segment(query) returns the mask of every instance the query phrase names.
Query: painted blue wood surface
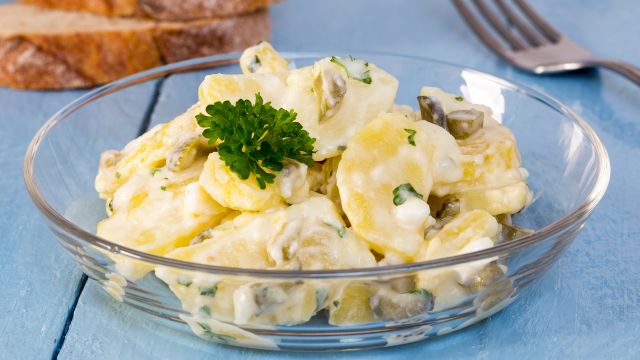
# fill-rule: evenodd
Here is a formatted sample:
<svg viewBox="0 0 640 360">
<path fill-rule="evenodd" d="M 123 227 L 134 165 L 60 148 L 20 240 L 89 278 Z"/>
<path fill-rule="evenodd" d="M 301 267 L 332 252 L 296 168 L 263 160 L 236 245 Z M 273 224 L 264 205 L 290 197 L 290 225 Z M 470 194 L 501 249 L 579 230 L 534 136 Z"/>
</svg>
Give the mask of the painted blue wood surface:
<svg viewBox="0 0 640 360">
<path fill-rule="evenodd" d="M 476 40 L 448 2 L 416 0 L 393 1 L 290 1 L 273 7 L 273 45 L 284 50 L 384 51 L 424 56 L 466 65 L 533 86 L 556 97 L 586 118 L 597 131 L 608 148 L 613 168 L 609 191 L 580 236 L 552 269 L 533 289 L 534 296 L 522 298 L 504 311 L 484 322 L 445 337 L 393 349 L 344 354 L 324 354 L 324 358 L 481 358 L 635 358 L 640 349 L 637 339 L 640 335 L 640 223 L 638 219 L 640 184 L 640 89 L 616 75 L 603 71 L 566 76 L 536 77 L 522 73 L 506 65 Z M 0 180 L 0 228 L 2 232 L 0 272 L 0 358 L 48 358 L 65 321 L 66 310 L 72 301 L 79 274 L 52 239 L 22 190 L 21 159 L 29 137 L 47 116 L 72 97 L 70 93 L 25 93 L 2 90 L 0 94 L 1 156 L 6 169 Z M 111 300 L 90 282 L 82 293 L 60 355 L 61 359 L 168 358 L 200 359 L 209 358 L 244 359 L 272 358 L 276 359 L 303 358 L 300 354 L 269 353 L 225 347 L 201 341 L 144 314 Z M 538 10 L 563 32 L 595 53 L 620 58 L 640 65 L 640 53 L 635 45 L 640 31 L 640 10 L 635 1 L 562 1 L 531 1 Z M 152 121 L 166 121 L 176 114 L 163 115 L 162 96 L 185 96 L 171 87 L 168 78 Z"/>
</svg>

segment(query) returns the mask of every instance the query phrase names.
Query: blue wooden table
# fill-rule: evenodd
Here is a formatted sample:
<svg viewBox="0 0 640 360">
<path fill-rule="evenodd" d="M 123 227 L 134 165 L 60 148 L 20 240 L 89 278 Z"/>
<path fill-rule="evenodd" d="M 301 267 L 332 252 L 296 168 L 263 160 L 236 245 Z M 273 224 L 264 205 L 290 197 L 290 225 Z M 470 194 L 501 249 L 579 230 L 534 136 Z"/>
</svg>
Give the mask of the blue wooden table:
<svg viewBox="0 0 640 360">
<path fill-rule="evenodd" d="M 289 1 L 272 8 L 274 46 L 284 50 L 382 51 L 423 56 L 466 65 L 532 86 L 557 98 L 586 118 L 599 134 L 609 150 L 613 171 L 609 190 L 580 236 L 547 275 L 535 285 L 534 296 L 521 299 L 504 311 L 477 325 L 441 338 L 397 348 L 346 354 L 325 354 L 324 358 L 481 358 L 502 359 L 551 358 L 637 358 L 640 351 L 640 198 L 640 88 L 609 72 L 587 72 L 580 75 L 537 77 L 522 73 L 505 64 L 477 41 L 447 1 L 408 0 L 400 1 L 367 0 Z M 83 92 L 23 92 L 0 89 L 0 269 L 0 359 L 44 359 L 54 357 L 62 359 L 179 359 L 224 358 L 228 359 L 301 358 L 301 354 L 251 351 L 211 344 L 162 325 L 152 318 L 112 300 L 91 282 L 85 284 L 85 278 L 48 232 L 44 222 L 28 198 L 22 182 L 22 159 L 29 140 L 51 114 Z M 563 32 L 597 54 L 620 58 L 639 65 L 640 7 L 635 0 L 598 1 L 594 0 L 540 1 L 532 4 Z M 138 98 L 125 101 L 150 101 L 145 92 Z"/>
</svg>

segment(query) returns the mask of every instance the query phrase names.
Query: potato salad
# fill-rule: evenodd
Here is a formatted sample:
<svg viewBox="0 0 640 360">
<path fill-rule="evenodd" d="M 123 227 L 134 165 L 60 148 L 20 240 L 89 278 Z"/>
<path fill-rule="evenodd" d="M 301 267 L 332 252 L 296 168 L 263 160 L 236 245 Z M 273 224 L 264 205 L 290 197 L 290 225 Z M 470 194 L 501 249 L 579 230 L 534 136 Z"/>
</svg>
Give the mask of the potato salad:
<svg viewBox="0 0 640 360">
<path fill-rule="evenodd" d="M 94 186 L 105 203 L 107 217 L 97 225 L 98 236 L 117 244 L 155 255 L 201 264 L 249 269 L 286 270 L 331 270 L 378 267 L 430 260 L 483 250 L 527 232 L 510 224 L 510 215 L 522 210 L 532 199 L 513 133 L 494 118 L 490 108 L 469 102 L 461 95 L 426 86 L 416 93 L 415 104 L 396 104 L 399 83 L 392 74 L 361 58 L 333 56 L 319 60 L 310 66 L 295 68 L 265 41 L 245 50 L 239 61 L 243 74 L 212 74 L 205 77 L 198 90 L 198 102 L 172 121 L 156 126 L 121 149 L 103 152 Z M 294 325 L 304 323 L 321 312 L 332 325 L 350 325 L 379 321 L 400 320 L 451 306 L 507 273 L 506 263 L 488 259 L 393 279 L 367 280 L 272 281 L 231 276 L 220 276 L 161 266 L 152 267 L 126 257 L 110 254 L 117 272 L 134 282 L 151 272 L 168 285 L 188 314 L 213 321 L 248 326 Z M 199 322 L 200 332 L 212 332 L 210 324 Z"/>
</svg>

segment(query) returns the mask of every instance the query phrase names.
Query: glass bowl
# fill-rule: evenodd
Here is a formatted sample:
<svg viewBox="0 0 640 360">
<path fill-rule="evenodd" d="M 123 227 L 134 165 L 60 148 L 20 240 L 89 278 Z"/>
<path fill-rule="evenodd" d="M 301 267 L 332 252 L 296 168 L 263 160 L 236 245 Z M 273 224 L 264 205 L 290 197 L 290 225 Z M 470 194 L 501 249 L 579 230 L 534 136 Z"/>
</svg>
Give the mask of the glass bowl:
<svg viewBox="0 0 640 360">
<path fill-rule="evenodd" d="M 196 102 L 198 85 L 206 73 L 241 73 L 235 53 L 192 60 L 165 66 L 128 77 L 90 92 L 66 106 L 45 123 L 31 142 L 25 158 L 24 175 L 29 194 L 47 220 L 54 235 L 87 275 L 115 299 L 161 318 L 180 323 L 181 328 L 209 340 L 238 346 L 267 349 L 316 351 L 361 349 L 409 343 L 455 331 L 488 317 L 527 293 L 528 286 L 549 268 L 578 234 L 606 190 L 610 174 L 609 160 L 604 146 L 584 120 L 559 102 L 539 92 L 477 71 L 424 58 L 376 53 L 352 54 L 375 64 L 397 77 L 400 82 L 397 103 L 415 105 L 415 97 L 423 85 L 440 87 L 449 92 L 459 93 L 472 102 L 489 106 L 497 118 L 512 130 L 518 142 L 524 165 L 530 173 L 529 184 L 535 196 L 531 205 L 513 217 L 514 223 L 535 230 L 533 234 L 480 251 L 424 262 L 362 269 L 327 271 L 278 271 L 229 268 L 192 263 L 155 256 L 112 243 L 95 235 L 97 221 L 105 217 L 105 205 L 93 188 L 100 153 L 108 149 L 118 149 L 156 123 L 169 121 Z M 445 305 L 434 308 L 420 306 L 417 311 L 396 311 L 392 304 L 401 298 L 385 300 L 389 306 L 371 316 L 372 298 L 366 292 L 351 296 L 352 307 L 367 312 L 366 322 L 347 326 L 330 326 L 323 310 L 303 324 L 271 325 L 267 322 L 234 324 L 229 291 L 247 286 L 276 290 L 286 297 L 304 296 L 288 305 L 284 313 L 304 311 L 309 301 L 326 305 L 327 293 L 336 287 L 400 286 L 415 277 L 454 270 L 458 267 L 492 261 L 506 268 L 506 273 L 474 289 L 466 288 Z M 188 312 L 165 283 L 159 280 L 152 271 L 142 278 L 130 269 L 142 269 L 177 274 L 174 286 L 193 296 Z M 283 53 L 296 66 L 306 66 L 327 55 L 322 53 Z M 193 304 L 211 304 L 195 312 Z M 216 284 L 216 288 L 207 288 L 202 284 Z"/>
</svg>

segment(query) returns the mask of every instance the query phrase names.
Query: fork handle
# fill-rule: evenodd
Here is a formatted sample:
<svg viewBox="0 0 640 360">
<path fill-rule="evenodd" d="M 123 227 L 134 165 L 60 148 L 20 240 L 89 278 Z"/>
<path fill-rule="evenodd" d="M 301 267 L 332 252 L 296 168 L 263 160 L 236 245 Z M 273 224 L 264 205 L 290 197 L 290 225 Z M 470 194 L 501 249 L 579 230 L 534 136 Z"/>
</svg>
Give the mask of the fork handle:
<svg viewBox="0 0 640 360">
<path fill-rule="evenodd" d="M 620 61 L 616 60 L 606 60 L 594 59 L 589 62 L 593 65 L 603 67 L 618 73 L 619 74 L 634 82 L 635 84 L 640 85 L 640 68 L 634 65 Z"/>
</svg>

